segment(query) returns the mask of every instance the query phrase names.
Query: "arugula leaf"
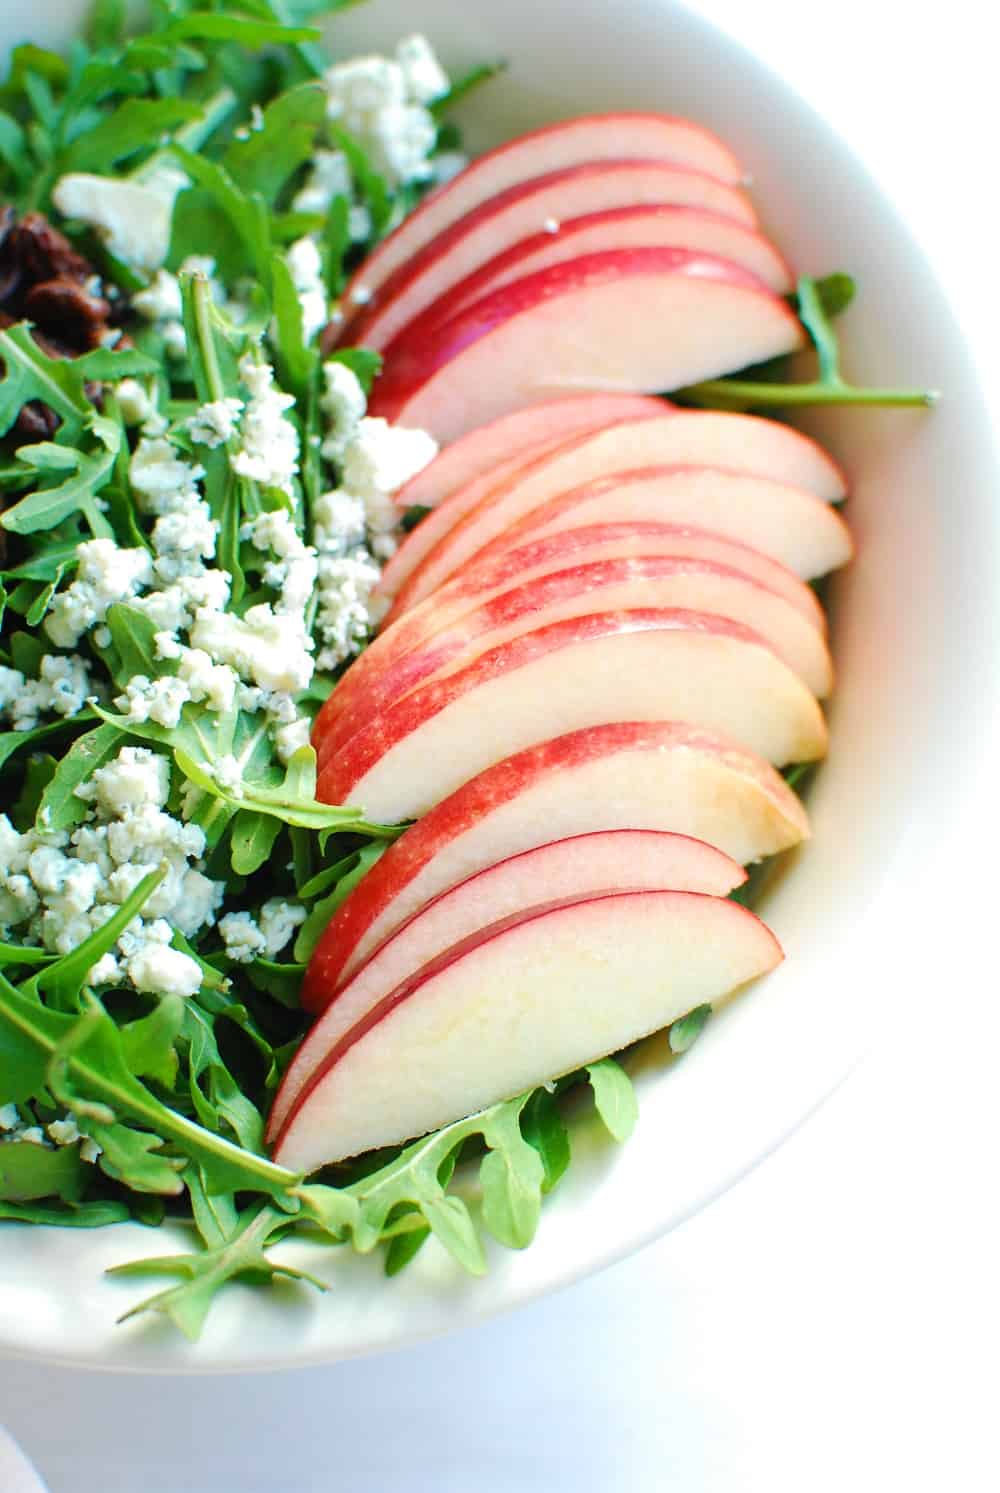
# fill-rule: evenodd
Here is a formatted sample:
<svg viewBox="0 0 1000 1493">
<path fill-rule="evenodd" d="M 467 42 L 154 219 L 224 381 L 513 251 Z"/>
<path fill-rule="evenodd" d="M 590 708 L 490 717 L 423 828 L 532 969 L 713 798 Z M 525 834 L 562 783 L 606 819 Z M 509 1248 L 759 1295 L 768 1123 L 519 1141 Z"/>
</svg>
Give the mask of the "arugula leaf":
<svg viewBox="0 0 1000 1493">
<path fill-rule="evenodd" d="M 430 111 L 435 118 L 439 119 L 484 83 L 504 72 L 508 65 L 505 60 L 477 65 L 454 81 L 447 92 L 431 102 Z"/>
<path fill-rule="evenodd" d="M 32 338 L 27 323 L 21 322 L 0 332 L 0 360 L 6 373 L 0 385 L 0 435 L 6 434 L 17 418 L 23 405 L 37 399 L 53 410 L 61 420 L 63 438 L 68 442 L 76 438 L 94 409 L 85 392 L 85 379 L 75 361 L 59 358 L 50 358 Z"/>
<path fill-rule="evenodd" d="M 184 123 L 201 117 L 201 107 L 193 101 L 179 98 L 145 99 L 128 98 L 118 106 L 95 127 L 74 141 L 61 156 L 60 165 L 62 172 L 97 172 L 107 174 L 109 167 L 142 150 L 159 145 L 164 134 Z"/>
<path fill-rule="evenodd" d="M 607 1130 L 616 1141 L 623 1142 L 630 1136 L 638 1117 L 638 1108 L 633 1087 L 620 1065 L 611 1058 L 606 1058 L 597 1063 L 588 1065 L 587 1070 L 597 1111 Z"/>
<path fill-rule="evenodd" d="M 268 860 L 276 840 L 282 829 L 282 821 L 275 817 L 248 810 L 240 810 L 235 815 L 230 836 L 232 868 L 240 875 L 249 876 L 259 869 Z"/>
<path fill-rule="evenodd" d="M 671 1051 L 677 1055 L 688 1050 L 700 1034 L 712 1014 L 712 1005 L 702 1004 L 672 1023 L 668 1031 L 668 1040 Z"/>
<path fill-rule="evenodd" d="M 316 349 L 307 345 L 304 335 L 302 307 L 287 264 L 282 254 L 276 252 L 272 257 L 272 277 L 277 344 L 279 376 L 281 384 L 301 401 L 305 401 L 319 362 L 319 355 Z"/>
<path fill-rule="evenodd" d="M 209 39 L 235 42 L 253 49 L 265 46 L 320 41 L 323 33 L 313 28 L 288 26 L 271 22 L 250 19 L 244 16 L 219 13 L 192 13 L 175 21 L 160 34 L 163 41 L 168 42 L 192 39 Z"/>
<path fill-rule="evenodd" d="M 316 83 L 305 83 L 280 94 L 263 110 L 260 128 L 250 131 L 245 139 L 233 139 L 222 162 L 235 185 L 244 191 L 260 193 L 269 206 L 273 206 L 282 189 L 292 176 L 313 154 L 317 135 L 325 121 L 326 101 L 324 90 Z"/>
<path fill-rule="evenodd" d="M 0 1201 L 0 1219 L 17 1222 L 66 1227 L 97 1228 L 126 1221 L 130 1216 L 129 1206 L 120 1202 L 98 1200 L 61 1207 L 54 1205 L 20 1204 Z"/>
<path fill-rule="evenodd" d="M 0 975 L 0 1070 L 4 1073 L 7 1092 L 15 1102 L 28 1098 L 52 1081 L 54 1065 L 61 1099 L 77 1114 L 92 1114 L 95 1109 L 121 1115 L 174 1145 L 203 1168 L 210 1191 L 223 1193 L 241 1190 L 264 1192 L 287 1202 L 288 1190 L 296 1184 L 295 1175 L 209 1131 L 162 1103 L 131 1073 L 122 1047 L 119 1029 L 94 995 L 87 996 L 80 1016 L 48 1010 L 35 999 L 22 993 Z"/>
<path fill-rule="evenodd" d="M 126 18 L 126 0 L 95 0 L 86 31 L 87 40 L 94 49 L 108 48 L 120 45 L 124 37 Z"/>
<path fill-rule="evenodd" d="M 78 1201 L 83 1191 L 85 1178 L 78 1146 L 64 1146 L 53 1148 L 23 1141 L 0 1141 L 0 1201 L 22 1203 L 44 1198 L 58 1198 L 70 1202 Z"/>
<path fill-rule="evenodd" d="M 0 524 L 10 532 L 24 534 L 53 529 L 73 513 L 82 513 L 94 537 L 114 538 L 113 529 L 97 506 L 96 497 L 112 476 L 117 456 L 117 449 L 105 449 L 94 452 L 55 447 L 55 451 L 67 449 L 71 474 L 60 484 L 48 487 L 39 487 L 0 516 Z M 35 447 L 22 447 L 18 454 L 19 460 L 28 460 Z"/>
<path fill-rule="evenodd" d="M 304 963 L 308 962 L 326 927 L 335 912 L 358 883 L 384 852 L 386 844 L 377 842 L 364 847 L 349 858 L 351 867 L 338 876 L 334 890 L 326 897 L 316 904 L 299 930 L 294 946 L 294 957 L 297 962 Z M 343 860 L 334 870 L 346 864 Z"/>
<path fill-rule="evenodd" d="M 227 219 L 244 251 L 246 264 L 258 277 L 265 292 L 269 292 L 271 259 L 270 228 L 266 204 L 260 193 L 243 191 L 224 167 L 175 143 L 171 150 L 188 177 L 204 190 Z"/>
</svg>

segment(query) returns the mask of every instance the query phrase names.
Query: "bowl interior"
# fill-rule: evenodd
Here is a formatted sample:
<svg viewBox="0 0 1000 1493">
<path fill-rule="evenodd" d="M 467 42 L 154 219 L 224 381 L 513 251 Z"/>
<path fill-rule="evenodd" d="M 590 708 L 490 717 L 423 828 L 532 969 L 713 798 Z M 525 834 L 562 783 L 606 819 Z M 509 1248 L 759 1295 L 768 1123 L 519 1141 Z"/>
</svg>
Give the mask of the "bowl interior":
<svg viewBox="0 0 1000 1493">
<path fill-rule="evenodd" d="M 104 1267 L 150 1251 L 174 1252 L 178 1240 L 129 1227 L 95 1233 L 0 1229 L 0 1350 L 98 1366 L 155 1369 L 254 1368 L 319 1361 L 392 1346 L 480 1318 L 586 1273 L 661 1234 L 726 1187 L 787 1134 L 831 1090 L 859 1053 L 873 1019 L 899 1019 L 894 995 L 939 976 L 947 929 L 914 931 L 915 887 L 974 779 L 997 693 L 984 640 L 996 634 L 996 456 L 985 411 L 956 324 L 915 243 L 858 162 L 810 108 L 752 58 L 684 9 L 652 0 L 631 0 L 627 28 L 618 9 L 593 0 L 508 0 L 501 6 L 457 0 L 374 0 L 337 18 L 329 30 L 337 55 L 381 49 L 418 25 L 452 67 L 505 57 L 510 69 L 463 108 L 469 146 L 477 149 L 544 121 L 590 110 L 647 108 L 688 115 L 718 130 L 748 165 L 763 220 L 798 269 L 817 274 L 844 267 L 859 280 L 860 295 L 842 324 L 845 365 L 867 382 L 938 386 L 946 395 L 934 413 L 838 411 L 806 422 L 845 464 L 852 482 L 848 514 L 858 542 L 858 560 L 832 586 L 833 640 L 840 681 L 831 711 L 832 753 L 809 792 L 815 835 L 767 894 L 765 914 L 789 954 L 781 970 L 718 1016 L 689 1056 L 668 1066 L 663 1041 L 650 1042 L 638 1066 L 642 1120 L 629 1145 L 614 1149 L 583 1119 L 576 1133 L 577 1164 L 547 1206 L 537 1241 L 524 1255 L 495 1250 L 485 1280 L 460 1278 L 443 1255 L 427 1248 L 410 1271 L 387 1283 L 376 1264 L 332 1255 L 308 1264 L 338 1284 L 327 1299 L 234 1291 L 219 1302 L 197 1349 L 142 1325 L 112 1325 L 145 1283 L 102 1281 Z M 51 43 L 68 37 L 85 6 L 78 0 L 35 0 L 30 20 L 0 15 L 0 49 L 27 37 Z M 956 522 L 955 472 L 961 470 L 961 522 Z"/>
</svg>

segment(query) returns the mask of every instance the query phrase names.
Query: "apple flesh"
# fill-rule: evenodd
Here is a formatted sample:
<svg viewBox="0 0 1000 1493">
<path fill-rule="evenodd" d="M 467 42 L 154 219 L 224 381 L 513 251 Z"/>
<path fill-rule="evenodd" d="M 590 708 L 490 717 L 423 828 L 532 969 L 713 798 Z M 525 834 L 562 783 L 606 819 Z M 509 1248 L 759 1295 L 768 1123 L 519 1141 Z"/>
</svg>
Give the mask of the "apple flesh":
<svg viewBox="0 0 1000 1493">
<path fill-rule="evenodd" d="M 736 622 L 753 630 L 819 699 L 832 689 L 833 671 L 829 650 L 819 631 L 786 601 L 737 570 L 708 561 L 662 556 L 602 561 L 568 568 L 511 588 L 396 659 L 394 664 L 376 671 L 354 705 L 314 738 L 320 766 L 345 748 L 351 736 L 417 688 L 451 677 L 503 644 L 561 621 L 598 612 L 648 608 L 685 609 Z"/>
<path fill-rule="evenodd" d="M 454 287 L 544 227 L 544 223 L 643 205 L 671 205 L 703 210 L 752 230 L 754 212 L 744 192 L 703 174 L 657 162 L 619 160 L 583 164 L 524 182 L 491 199 L 429 243 L 382 285 L 377 305 L 366 305 L 350 324 L 349 341 L 381 351 L 409 324 L 437 301 L 441 313 Z M 616 242 L 613 236 L 601 248 L 628 247 L 627 236 Z M 709 246 L 695 243 L 694 247 L 704 251 Z M 669 246 L 684 247 L 683 240 Z"/>
<path fill-rule="evenodd" d="M 664 400 L 642 395 L 595 394 L 571 397 L 527 407 L 474 430 L 447 446 L 397 494 L 395 501 L 402 510 L 415 504 L 432 508 L 386 564 L 375 592 L 376 596 L 393 598 L 415 568 L 460 516 L 456 502 L 439 514 L 437 504 L 461 490 L 462 512 L 467 512 L 497 485 L 506 481 L 530 461 L 555 448 L 573 436 L 608 427 L 618 421 L 662 416 L 671 409 Z"/>
<path fill-rule="evenodd" d="M 585 163 L 623 159 L 665 162 L 712 176 L 735 187 L 743 180 L 743 171 L 735 157 L 714 135 L 689 121 L 659 114 L 621 112 L 570 119 L 532 131 L 477 158 L 457 177 L 428 196 L 391 235 L 373 250 L 347 286 L 343 307 L 345 322 L 363 304 L 378 303 L 384 283 L 432 240 L 505 191 L 532 178 Z M 355 296 L 360 285 L 372 300 Z"/>
<path fill-rule="evenodd" d="M 744 869 L 721 852 L 689 837 L 647 830 L 618 830 L 576 836 L 532 849 L 488 867 L 434 900 L 386 941 L 338 991 L 331 990 L 324 1014 L 297 1052 L 277 1094 L 269 1120 L 268 1139 L 272 1141 L 308 1079 L 327 1051 L 395 988 L 454 945 L 499 920 L 557 902 L 569 902 L 616 891 L 664 888 L 724 897 L 747 879 Z"/>
<path fill-rule="evenodd" d="M 394 501 L 402 511 L 415 505 L 432 508 L 473 479 L 493 474 L 500 465 L 512 460 L 526 463 L 531 447 L 554 446 L 576 434 L 607 427 L 618 421 L 665 414 L 671 407 L 662 398 L 642 395 L 592 394 L 588 393 L 527 407 L 476 429 L 446 446 L 395 495 Z"/>
<path fill-rule="evenodd" d="M 789 427 L 757 417 L 705 411 L 669 411 L 659 417 L 622 421 L 606 428 L 577 435 L 536 456 L 492 484 L 480 478 L 471 504 L 462 488 L 452 494 L 424 522 L 434 524 L 433 532 L 422 535 L 423 523 L 404 541 L 397 553 L 392 591 L 398 598 L 390 618 L 425 596 L 501 531 L 489 523 L 489 513 L 501 499 L 510 506 L 503 527 L 544 502 L 597 479 L 646 468 L 676 466 L 723 469 L 761 477 L 812 492 L 821 499 L 839 500 L 846 492 L 843 474 L 814 442 Z M 452 547 L 417 581 L 415 571 L 428 561 L 427 542 L 431 537 L 437 545 L 448 539 Z M 417 565 L 409 565 L 409 554 L 419 555 Z"/>
<path fill-rule="evenodd" d="M 470 566 L 382 632 L 359 655 L 323 705 L 314 724 L 312 739 L 317 751 L 343 714 L 367 706 L 380 694 L 382 677 L 391 672 L 405 655 L 434 643 L 508 590 L 571 568 L 624 560 L 645 561 L 661 557 L 699 561 L 737 571 L 785 601 L 808 624 L 825 636 L 825 617 L 813 591 L 790 572 L 758 552 L 706 531 L 657 523 L 599 524 L 561 531 L 540 540 L 502 550 L 492 560 Z"/>
<path fill-rule="evenodd" d="M 424 336 L 439 322 L 454 315 L 483 296 L 523 276 L 584 254 L 636 247 L 682 248 L 721 257 L 748 271 L 776 294 L 788 294 L 794 287 L 794 277 L 781 255 L 760 233 L 721 213 L 669 203 L 643 203 L 588 212 L 564 220 L 550 215 L 548 228 L 532 233 L 498 253 L 494 242 L 484 263 L 463 278 L 449 279 L 443 262 L 427 268 L 441 284 L 435 299 L 428 301 L 430 275 L 419 276 L 365 320 L 359 319 L 352 330 L 369 346 L 383 351 L 390 362 L 394 338 Z"/>
<path fill-rule="evenodd" d="M 810 835 L 805 807 L 770 765 L 740 746 L 682 722 L 624 721 L 569 733 L 510 756 L 478 775 L 434 808 L 393 843 L 335 913 L 312 957 L 301 992 L 305 1009 L 321 1009 L 328 991 L 349 975 L 386 937 L 430 900 L 480 869 L 547 841 L 600 830 L 636 828 L 670 831 L 700 839 L 745 865 L 793 846 Z"/>
<path fill-rule="evenodd" d="M 592 1062 L 666 1026 L 702 1003 L 715 1003 L 777 965 L 784 956 L 775 938 L 752 913 L 732 901 L 702 894 L 667 889 L 617 893 L 530 913 L 481 930 L 401 983 L 349 1031 L 332 1044 L 310 1076 L 279 1135 L 274 1159 L 300 1173 L 378 1147 L 408 1140 Z"/>
<path fill-rule="evenodd" d="M 805 332 L 787 304 L 750 275 L 724 260 L 683 250 L 637 248 L 582 256 L 517 280 L 483 298 L 424 337 L 398 340 L 373 392 L 369 412 L 405 426 L 426 429 L 441 443 L 517 408 L 588 389 L 627 393 L 662 393 L 803 347 Z"/>
<path fill-rule="evenodd" d="M 508 755 L 560 734 L 590 726 L 620 721 L 675 719 L 725 735 L 777 765 L 815 760 L 825 754 L 827 735 L 821 710 L 803 683 L 754 631 L 727 619 L 680 609 L 650 609 L 595 613 L 550 624 L 488 651 L 454 674 L 418 688 L 372 720 L 321 764 L 317 792 L 327 802 L 356 805 L 375 823 L 396 823 L 420 816 L 468 780 Z"/>
</svg>

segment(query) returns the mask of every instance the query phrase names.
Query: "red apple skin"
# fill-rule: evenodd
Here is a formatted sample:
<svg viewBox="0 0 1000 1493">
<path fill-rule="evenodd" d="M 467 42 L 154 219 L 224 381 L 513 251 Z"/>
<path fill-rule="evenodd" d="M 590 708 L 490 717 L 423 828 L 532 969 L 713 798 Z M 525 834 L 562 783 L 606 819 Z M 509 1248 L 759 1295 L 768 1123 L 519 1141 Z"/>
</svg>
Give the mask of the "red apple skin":
<svg viewBox="0 0 1000 1493">
<path fill-rule="evenodd" d="M 503 255 L 527 236 L 543 230 L 544 222 L 567 220 L 616 209 L 658 205 L 685 207 L 705 211 L 752 231 L 755 214 L 744 192 L 702 174 L 663 163 L 625 160 L 589 162 L 519 184 L 491 199 L 440 235 L 398 269 L 380 288 L 377 305 L 365 304 L 350 325 L 350 341 L 382 351 L 403 328 L 436 301 L 449 298 L 453 286 Z M 618 238 L 598 247 L 627 247 L 629 240 L 623 228 Z M 698 242 L 694 248 L 719 254 L 723 250 Z M 686 247 L 683 237 L 673 247 Z"/>
<path fill-rule="evenodd" d="M 407 653 L 459 623 L 460 619 L 510 588 L 569 567 L 619 559 L 663 557 L 696 559 L 724 566 L 747 575 L 789 603 L 825 637 L 826 619 L 813 591 L 790 572 L 759 552 L 710 532 L 676 525 L 649 523 L 595 524 L 561 531 L 534 542 L 499 550 L 493 560 L 469 566 L 382 632 L 356 658 L 320 710 L 313 727 L 312 739 L 317 751 L 341 715 L 371 699 L 381 674 Z"/>
<path fill-rule="evenodd" d="M 417 687 L 471 665 L 475 659 L 512 638 L 569 617 L 619 607 L 692 607 L 757 629 L 771 648 L 820 699 L 832 689 L 833 673 L 829 653 L 815 629 L 778 596 L 740 571 L 711 561 L 671 556 L 641 556 L 573 566 L 512 587 L 456 620 L 452 625 L 369 676 L 367 687 L 354 706 L 313 736 L 321 767 L 331 756 L 344 749 L 351 736 Z M 749 606 L 752 615 L 740 615 Z"/>
<path fill-rule="evenodd" d="M 603 387 L 627 393 L 658 393 L 803 347 L 805 332 L 784 301 L 746 271 L 718 257 L 681 250 L 636 248 L 581 256 L 513 281 L 436 326 L 426 338 L 399 338 L 374 387 L 369 413 L 406 425 L 429 429 L 438 440 L 452 440 L 477 424 L 523 405 L 551 399 L 563 386 L 568 394 Z M 672 336 L 653 339 L 646 318 L 669 319 Z M 631 324 L 628 342 L 605 335 L 605 324 Z M 452 392 L 453 387 L 478 396 L 473 406 L 460 408 Z M 704 343 L 696 341 L 687 324 L 699 318 L 705 325 Z M 603 360 L 612 355 L 623 365 L 612 383 Z M 470 361 L 478 370 L 480 358 L 486 360 L 471 387 L 466 386 Z M 535 369 L 539 381 L 523 387 L 511 378 L 532 378 Z M 478 376 L 486 379 L 491 398 L 478 389 Z M 569 333 L 585 328 L 589 338 L 584 342 Z M 742 324 L 752 316 L 752 332 Z"/>
<path fill-rule="evenodd" d="M 314 1025 L 289 1066 L 270 1113 L 266 1138 L 273 1141 L 313 1069 L 333 1044 L 400 982 L 469 935 L 502 918 L 557 901 L 566 903 L 617 891 L 668 888 L 724 897 L 747 880 L 745 870 L 721 852 L 689 837 L 649 830 L 616 830 L 575 836 L 528 850 L 482 870 L 430 902 L 387 939 L 337 992 L 332 992 L 321 1021 Z"/>
<path fill-rule="evenodd" d="M 427 278 L 416 278 L 411 289 L 405 284 L 396 296 L 383 300 L 380 309 L 357 320 L 352 331 L 367 345 L 382 352 L 391 363 L 395 339 L 426 337 L 437 324 L 513 280 L 583 254 L 636 247 L 674 248 L 711 254 L 727 260 L 752 273 L 776 294 L 789 294 L 796 280 L 785 260 L 762 235 L 731 218 L 701 208 L 668 203 L 643 203 L 582 213 L 563 220 L 550 215 L 550 229 L 531 233 L 501 252 L 494 252 L 479 268 L 450 283 L 444 283 L 444 265 L 431 266 L 442 283 L 435 298 L 427 303 Z"/>
<path fill-rule="evenodd" d="M 274 1160 L 299 1172 L 381 1145 L 402 1142 L 604 1056 L 667 1025 L 704 1000 L 716 1002 L 777 965 L 784 955 L 774 936 L 748 909 L 726 899 L 667 889 L 621 893 L 551 906 L 503 920 L 459 943 L 399 985 L 333 1045 L 311 1074 L 278 1135 Z M 372 1112 L 360 1114 L 343 1095 L 331 1105 L 329 1083 L 349 1054 L 357 1053 L 363 1043 L 381 1073 L 401 1074 L 396 1101 L 381 1093 L 373 1104 L 363 1085 L 354 1098 Z M 671 973 L 693 942 L 700 952 L 698 972 L 693 983 Z M 572 963 L 573 984 L 555 988 L 545 966 L 556 959 Z M 320 1135 L 310 1141 L 302 1123 L 317 1100 Z M 510 1041 L 512 1028 L 524 1041 Z M 400 1042 L 400 1019 L 407 1038 Z"/>
<path fill-rule="evenodd" d="M 574 617 L 547 625 L 488 651 L 457 672 L 418 688 L 364 726 L 320 766 L 317 795 L 330 803 L 359 804 L 370 820 L 393 824 L 424 814 L 465 779 L 485 769 L 504 746 L 516 751 L 545 735 L 614 720 L 616 711 L 666 712 L 733 735 L 732 650 L 738 648 L 747 680 L 739 734 L 747 733 L 747 745 L 777 763 L 814 760 L 826 754 L 827 734 L 821 710 L 810 692 L 755 631 L 727 619 L 680 608 L 639 608 Z M 625 667 L 623 660 L 642 658 L 642 668 L 664 671 L 645 681 L 647 692 L 639 696 L 639 680 L 629 672 L 614 690 L 606 673 L 602 687 L 580 692 L 580 671 Z M 689 657 L 700 653 L 708 697 L 688 706 L 696 678 L 688 669 Z M 489 728 L 479 736 L 456 726 L 475 706 Z M 762 712 L 755 689 L 766 689 L 771 710 Z M 494 712 L 503 709 L 503 739 Z M 546 695 L 540 680 L 551 674 Z M 554 686 L 564 679 L 569 695 Z"/>
<path fill-rule="evenodd" d="M 514 477 L 523 467 L 578 435 L 587 434 L 627 420 L 662 417 L 672 409 L 665 400 L 642 395 L 601 395 L 571 397 L 528 407 L 476 429 L 443 448 L 438 457 L 412 481 L 419 484 L 425 476 L 434 483 L 433 468 L 443 461 L 447 474 L 450 454 L 462 448 L 462 464 L 470 451 L 477 467 L 462 480 L 453 484 L 446 497 L 443 488 L 418 527 L 409 533 L 384 567 L 374 595 L 392 600 L 416 567 L 465 512 L 475 507 L 494 487 Z M 429 492 L 428 484 L 414 489 L 412 483 L 398 495 L 397 502 L 404 507 L 427 500 L 412 493 Z M 561 406 L 566 407 L 564 416 L 554 413 Z"/>
<path fill-rule="evenodd" d="M 401 834 L 336 911 L 318 945 L 305 975 L 301 998 L 305 1010 L 322 1010 L 330 994 L 384 938 L 430 899 L 483 866 L 546 842 L 552 835 L 620 828 L 650 828 L 696 833 L 694 824 L 664 821 L 644 790 L 631 800 L 625 790 L 607 794 L 577 788 L 597 776 L 621 769 L 626 784 L 639 779 L 638 764 L 646 759 L 665 774 L 673 761 L 687 768 L 703 761 L 731 784 L 724 797 L 736 802 L 738 784 L 749 783 L 769 812 L 768 827 L 744 832 L 738 813 L 727 816 L 732 835 L 717 847 L 745 861 L 782 850 L 809 837 L 809 822 L 802 804 L 774 769 L 753 753 L 710 732 L 676 721 L 631 721 L 586 728 L 551 739 L 504 759 L 462 786 Z M 572 799 L 573 817 L 554 823 L 549 805 L 559 795 Z M 513 831 L 505 829 L 509 818 L 527 805 L 527 827 L 518 821 Z"/>
<path fill-rule="evenodd" d="M 574 396 L 527 407 L 474 430 L 444 448 L 396 494 L 394 501 L 402 511 L 414 506 L 434 508 L 457 489 L 476 479 L 493 473 L 502 463 L 510 461 L 524 464 L 532 447 L 553 446 L 572 436 L 609 426 L 620 421 L 664 414 L 670 407 L 659 397 L 597 393 Z"/>
<path fill-rule="evenodd" d="M 391 589 L 396 599 L 382 625 L 386 625 L 435 588 L 495 537 L 495 530 L 481 537 L 481 523 L 489 529 L 493 512 L 501 502 L 514 505 L 504 528 L 532 509 L 595 480 L 643 470 L 683 467 L 728 469 L 803 488 L 825 500 L 836 501 L 846 494 L 846 477 L 814 441 L 789 427 L 757 417 L 716 412 L 670 410 L 662 416 L 623 422 L 574 436 L 509 472 L 493 485 L 479 478 L 470 501 L 465 488 L 452 493 L 404 542 L 394 558 L 396 574 Z M 431 538 L 435 549 L 447 542 L 450 548 L 432 559 L 427 542 Z M 425 524 L 434 525 L 422 537 Z"/>
<path fill-rule="evenodd" d="M 730 151 L 715 136 L 689 121 L 668 116 L 637 112 L 619 112 L 586 116 L 541 127 L 480 156 L 455 179 L 429 195 L 388 238 L 376 247 L 348 284 L 342 309 L 347 322 L 361 304 L 353 295 L 362 284 L 377 302 L 389 277 L 439 235 L 506 190 L 541 175 L 582 164 L 626 158 L 668 163 L 707 174 L 735 187 L 743 181 L 743 170 Z"/>
</svg>

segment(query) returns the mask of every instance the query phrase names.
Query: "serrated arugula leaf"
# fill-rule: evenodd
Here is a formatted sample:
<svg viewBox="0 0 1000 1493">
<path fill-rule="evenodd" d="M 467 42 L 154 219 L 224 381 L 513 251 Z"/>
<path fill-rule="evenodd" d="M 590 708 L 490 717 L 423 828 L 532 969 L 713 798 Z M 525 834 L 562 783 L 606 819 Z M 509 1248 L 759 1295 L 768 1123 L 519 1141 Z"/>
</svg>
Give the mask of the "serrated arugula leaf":
<svg viewBox="0 0 1000 1493">
<path fill-rule="evenodd" d="M 6 434 L 14 423 L 23 405 L 37 399 L 54 411 L 62 423 L 62 436 L 68 442 L 76 438 L 94 410 L 85 392 L 85 378 L 74 361 L 49 357 L 32 338 L 28 323 L 20 322 L 0 332 L 0 360 L 4 373 L 0 386 L 0 435 Z"/>
<path fill-rule="evenodd" d="M 151 1014 L 120 1027 L 122 1051 L 130 1070 L 139 1077 L 154 1078 L 168 1090 L 172 1087 L 177 1076 L 178 1060 L 175 1043 L 184 1023 L 185 1007 L 183 1000 L 174 994 L 161 997 Z"/>
<path fill-rule="evenodd" d="M 80 1016 L 48 1010 L 34 997 L 24 994 L 0 975 L 0 1066 L 8 1099 L 17 1102 L 30 1098 L 46 1085 L 88 1126 L 116 1123 L 103 1118 L 109 1114 L 123 1119 L 171 1144 L 202 1167 L 210 1191 L 224 1193 L 242 1190 L 265 1192 L 288 1204 L 289 1190 L 298 1179 L 291 1173 L 209 1131 L 162 1103 L 131 1072 L 122 1049 L 120 1031 L 93 994 L 86 997 Z"/>
<path fill-rule="evenodd" d="M 270 1208 L 250 1207 L 242 1213 L 228 1238 L 198 1254 L 152 1258 L 113 1268 L 108 1273 L 114 1275 L 164 1274 L 181 1276 L 184 1282 L 143 1301 L 119 1318 L 123 1322 L 137 1315 L 152 1312 L 166 1317 L 191 1340 L 197 1340 L 216 1294 L 229 1281 L 247 1277 L 268 1280 L 278 1276 L 307 1281 L 322 1290 L 327 1289 L 323 1283 L 303 1272 L 274 1263 L 265 1252 L 275 1233 L 287 1221 Z"/>
</svg>

